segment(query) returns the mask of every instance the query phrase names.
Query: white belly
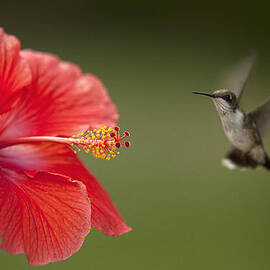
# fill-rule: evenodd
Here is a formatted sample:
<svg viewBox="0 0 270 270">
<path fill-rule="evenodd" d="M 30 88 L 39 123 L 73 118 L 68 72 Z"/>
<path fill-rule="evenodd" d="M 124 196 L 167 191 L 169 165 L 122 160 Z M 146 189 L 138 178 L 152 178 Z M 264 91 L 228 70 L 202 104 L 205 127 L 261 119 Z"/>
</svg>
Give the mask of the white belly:
<svg viewBox="0 0 270 270">
<path fill-rule="evenodd" d="M 237 111 L 235 112 L 231 112 L 227 113 L 223 118 L 222 116 L 222 122 L 225 133 L 231 144 L 238 149 L 243 151 L 246 152 L 250 150 L 253 146 L 254 145 L 254 141 L 253 134 L 248 130 L 244 128 L 244 115 L 241 111 Z"/>
</svg>

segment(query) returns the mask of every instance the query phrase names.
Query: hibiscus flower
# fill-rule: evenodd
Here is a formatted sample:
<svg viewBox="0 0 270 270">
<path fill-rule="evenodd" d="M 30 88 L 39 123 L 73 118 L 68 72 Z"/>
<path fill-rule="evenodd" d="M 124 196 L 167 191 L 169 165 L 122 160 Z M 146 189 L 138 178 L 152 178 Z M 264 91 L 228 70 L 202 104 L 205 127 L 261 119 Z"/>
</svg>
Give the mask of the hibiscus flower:
<svg viewBox="0 0 270 270">
<path fill-rule="evenodd" d="M 125 223 L 107 193 L 95 177 L 89 172 L 76 155 L 76 151 L 82 149 L 93 154 L 97 158 L 109 159 L 116 156 L 121 145 L 129 146 L 129 142 L 121 141 L 130 134 L 126 133 L 120 138 L 119 128 L 108 128 L 115 125 L 118 118 L 117 111 L 101 81 L 91 74 L 82 74 L 80 68 L 74 64 L 62 61 L 54 55 L 27 50 L 20 50 L 20 43 L 16 37 L 7 34 L 0 28 L 0 188 L 0 225 L 1 249 L 13 254 L 20 253 L 25 253 L 30 265 L 40 265 L 65 259 L 80 249 L 84 239 L 92 227 L 102 231 L 107 235 L 118 236 L 131 230 Z"/>
</svg>

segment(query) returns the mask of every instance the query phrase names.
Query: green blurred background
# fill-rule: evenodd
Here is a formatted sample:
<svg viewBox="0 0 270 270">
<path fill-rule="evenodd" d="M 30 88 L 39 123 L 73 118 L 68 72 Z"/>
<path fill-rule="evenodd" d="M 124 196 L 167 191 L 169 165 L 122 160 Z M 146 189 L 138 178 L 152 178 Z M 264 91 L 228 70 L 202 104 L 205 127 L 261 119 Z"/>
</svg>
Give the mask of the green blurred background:
<svg viewBox="0 0 270 270">
<path fill-rule="evenodd" d="M 85 72 L 91 72 L 99 76 L 109 89 L 111 97 L 118 107 L 120 114 L 120 126 L 132 133 L 132 147 L 110 162 L 95 160 L 92 156 L 82 155 L 87 166 L 100 180 L 109 192 L 126 221 L 133 229 L 132 233 L 117 238 L 105 237 L 101 232 L 93 230 L 87 238 L 81 250 L 66 261 L 47 265 L 42 269 L 109 269 L 113 270 L 162 269 L 204 269 L 209 270 L 270 269 L 270 173 L 260 168 L 243 172 L 227 170 L 220 165 L 221 158 L 229 147 L 213 105 L 209 100 L 190 94 L 194 90 L 212 90 L 221 86 L 217 83 L 220 75 L 252 50 L 258 50 L 259 56 L 257 67 L 248 84 L 242 103 L 246 110 L 252 109 L 269 97 L 270 71 L 270 23 L 268 2 L 252 1 L 165 1 L 86 1 L 17 1 L 1 2 L 0 23 L 6 31 L 19 37 L 23 48 L 52 52 L 64 59 L 78 63 Z M 0 250 L 0 269 L 29 269 L 24 255 L 10 255 Z M 266 147 L 270 151 L 270 139 L 265 141 Z"/>
</svg>

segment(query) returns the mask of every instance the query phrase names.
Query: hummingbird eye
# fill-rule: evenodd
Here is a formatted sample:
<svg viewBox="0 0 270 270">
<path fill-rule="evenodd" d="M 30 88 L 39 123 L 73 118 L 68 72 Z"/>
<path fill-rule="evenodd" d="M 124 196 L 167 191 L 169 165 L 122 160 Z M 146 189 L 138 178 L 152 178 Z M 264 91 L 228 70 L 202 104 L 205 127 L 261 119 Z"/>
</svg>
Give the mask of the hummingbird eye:
<svg viewBox="0 0 270 270">
<path fill-rule="evenodd" d="M 232 95 L 230 94 L 226 95 L 224 95 L 223 98 L 225 100 L 228 102 L 231 102 L 233 99 Z"/>
</svg>

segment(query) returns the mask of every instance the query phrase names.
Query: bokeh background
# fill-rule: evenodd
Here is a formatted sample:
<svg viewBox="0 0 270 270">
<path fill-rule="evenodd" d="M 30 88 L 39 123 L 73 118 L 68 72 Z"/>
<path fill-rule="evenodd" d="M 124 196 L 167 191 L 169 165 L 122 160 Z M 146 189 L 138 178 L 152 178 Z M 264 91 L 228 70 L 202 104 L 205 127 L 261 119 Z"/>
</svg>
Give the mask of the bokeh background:
<svg viewBox="0 0 270 270">
<path fill-rule="evenodd" d="M 269 8 L 265 2 L 255 1 L 165 1 L 153 0 L 107 1 L 60 1 L 1 1 L 0 24 L 6 31 L 19 37 L 23 48 L 52 52 L 64 59 L 78 63 L 85 72 L 91 72 L 99 76 L 109 89 L 111 97 L 117 105 L 121 116 L 119 125 L 132 133 L 132 147 L 124 152 L 115 160 L 108 162 L 98 160 L 86 155 L 81 156 L 89 168 L 103 183 L 127 222 L 134 229 L 131 233 L 118 238 L 106 237 L 100 232 L 93 230 L 86 240 L 80 251 L 66 261 L 47 265 L 42 269 L 108 269 L 112 270 L 165 269 L 249 270 L 270 268 L 270 173 L 260 168 L 243 172 L 227 170 L 220 165 L 220 160 L 229 147 L 213 105 L 207 98 L 191 95 L 192 90 L 212 90 L 218 87 L 219 76 L 252 50 L 257 50 L 259 54 L 257 66 L 249 81 L 242 103 L 246 110 L 251 110 L 270 96 L 270 35 Z M 0 250 L 0 269 L 29 269 L 25 255 L 10 255 Z M 265 139 L 266 148 L 270 151 L 270 139 Z"/>
</svg>

